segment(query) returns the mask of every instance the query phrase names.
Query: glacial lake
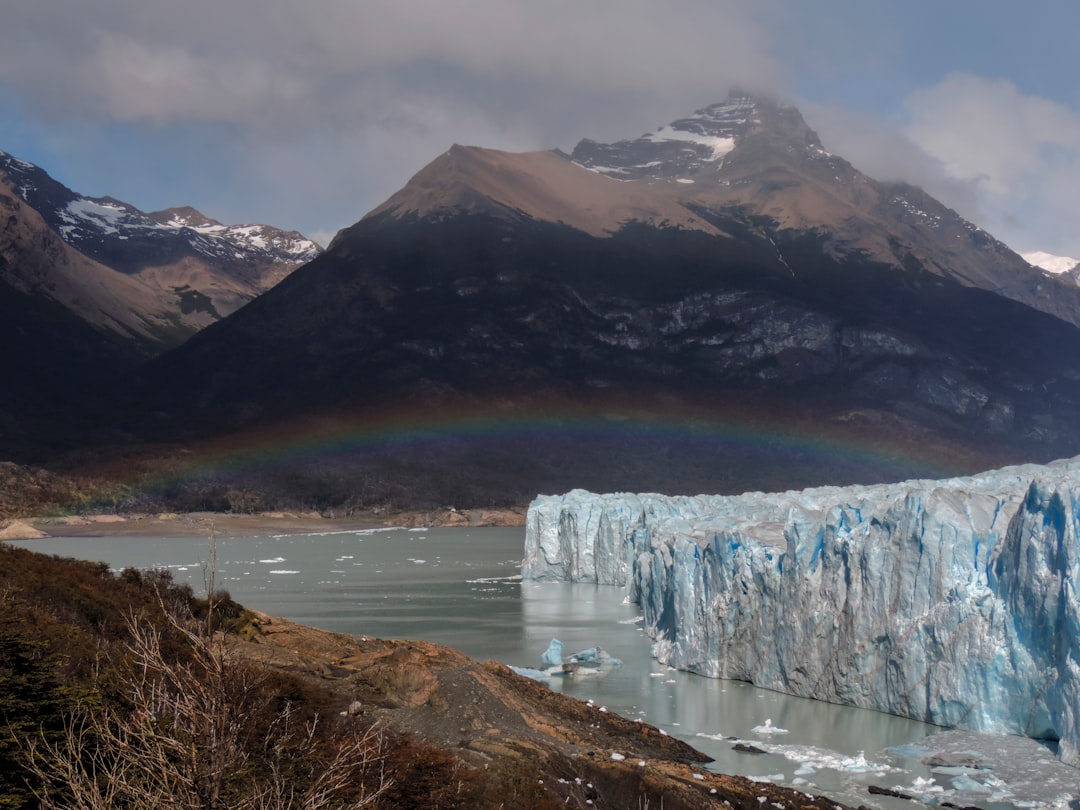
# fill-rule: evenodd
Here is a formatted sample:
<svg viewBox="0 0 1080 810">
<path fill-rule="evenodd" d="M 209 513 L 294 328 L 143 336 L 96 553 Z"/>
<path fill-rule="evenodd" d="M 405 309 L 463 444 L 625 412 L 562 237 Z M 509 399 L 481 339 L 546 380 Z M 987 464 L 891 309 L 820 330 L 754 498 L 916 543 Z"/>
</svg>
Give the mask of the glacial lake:
<svg viewBox="0 0 1080 810">
<path fill-rule="evenodd" d="M 554 637 L 562 640 L 566 654 L 600 644 L 623 664 L 601 677 L 551 679 L 551 687 L 678 736 L 716 759 L 709 768 L 792 786 L 852 804 L 890 810 L 940 806 L 945 802 L 994 810 L 1068 808 L 1068 799 L 1080 795 L 1080 770 L 1061 765 L 1044 745 L 1021 738 L 951 731 L 878 713 L 791 697 L 738 682 L 715 680 L 671 670 L 652 659 L 636 606 L 624 602 L 621 588 L 578 584 L 521 582 L 524 529 L 392 529 L 216 539 L 216 586 L 226 588 L 234 599 L 254 609 L 332 631 L 385 638 L 424 639 L 454 647 L 479 660 L 493 659 L 517 666 L 538 667 L 540 656 Z M 170 569 L 177 581 L 189 581 L 198 593 L 204 593 L 211 547 L 205 538 L 83 537 L 13 542 L 38 552 L 104 561 L 114 568 Z M 920 798 L 920 802 L 868 794 L 871 784 Z M 755 755 L 732 750 L 737 739 L 768 751 Z M 962 764 L 927 765 L 924 759 L 946 753 Z"/>
</svg>

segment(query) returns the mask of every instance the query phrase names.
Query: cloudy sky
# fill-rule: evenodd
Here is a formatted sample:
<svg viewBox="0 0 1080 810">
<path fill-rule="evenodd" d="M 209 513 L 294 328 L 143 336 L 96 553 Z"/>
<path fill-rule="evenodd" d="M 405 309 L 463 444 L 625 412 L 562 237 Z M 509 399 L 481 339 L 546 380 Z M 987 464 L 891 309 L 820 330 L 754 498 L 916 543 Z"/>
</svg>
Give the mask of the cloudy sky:
<svg viewBox="0 0 1080 810">
<path fill-rule="evenodd" d="M 799 106 L 826 146 L 876 178 L 914 181 L 1015 248 L 1080 256 L 1080 4 L 1072 0 L 696 0 L 188 0 L 0 0 L 0 149 L 38 164 L 79 193 L 115 196 L 148 211 L 187 203 L 226 223 L 263 222 L 299 230 L 324 242 L 386 198 L 427 162 L 456 142 L 513 150 L 571 148 L 582 137 L 604 140 L 634 137 L 724 96 L 732 85 L 768 92 Z"/>
</svg>

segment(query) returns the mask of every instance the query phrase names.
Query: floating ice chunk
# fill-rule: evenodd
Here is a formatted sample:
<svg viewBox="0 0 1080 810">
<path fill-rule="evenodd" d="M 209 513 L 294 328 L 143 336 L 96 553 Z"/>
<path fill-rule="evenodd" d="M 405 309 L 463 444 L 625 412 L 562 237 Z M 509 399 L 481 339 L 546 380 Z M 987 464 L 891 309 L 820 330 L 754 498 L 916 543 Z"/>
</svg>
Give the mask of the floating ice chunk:
<svg viewBox="0 0 1080 810">
<path fill-rule="evenodd" d="M 788 734 L 789 730 L 777 727 L 772 724 L 771 718 L 767 718 L 764 724 L 756 726 L 752 729 L 752 732 L 762 735 L 771 735 Z"/>
<path fill-rule="evenodd" d="M 890 769 L 886 766 L 868 761 L 865 756 L 864 752 L 860 751 L 857 756 L 848 760 L 842 764 L 841 769 L 848 772 L 855 773 L 884 773 Z"/>
<path fill-rule="evenodd" d="M 954 777 L 952 780 L 953 787 L 957 790 L 969 793 L 984 793 L 989 794 L 993 790 L 988 786 L 966 774 L 962 774 Z"/>
<path fill-rule="evenodd" d="M 562 641 L 553 638 L 540 658 L 541 670 L 544 678 L 557 676 L 564 677 L 593 677 L 606 674 L 622 664 L 620 660 L 612 656 L 599 646 L 591 647 L 564 658 Z"/>
<path fill-rule="evenodd" d="M 258 562 L 264 564 L 274 564 L 284 562 L 286 561 L 286 558 L 278 556 L 280 557 L 259 560 Z"/>
<path fill-rule="evenodd" d="M 941 786 L 936 784 L 936 780 L 933 778 L 916 777 L 911 785 L 913 789 L 925 795 L 936 793 L 943 793 L 945 789 Z"/>
<path fill-rule="evenodd" d="M 563 662 L 562 656 L 563 648 L 562 642 L 557 639 L 552 639 L 548 647 L 541 656 L 541 666 L 545 668 L 554 667 L 560 667 Z"/>
</svg>

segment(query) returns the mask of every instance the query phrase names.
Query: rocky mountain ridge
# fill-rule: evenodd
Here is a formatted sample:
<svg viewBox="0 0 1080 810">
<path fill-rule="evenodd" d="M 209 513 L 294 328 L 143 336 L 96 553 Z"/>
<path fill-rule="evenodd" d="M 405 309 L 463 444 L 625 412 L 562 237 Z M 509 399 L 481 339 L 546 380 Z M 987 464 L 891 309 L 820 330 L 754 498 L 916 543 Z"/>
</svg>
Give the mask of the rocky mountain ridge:
<svg viewBox="0 0 1080 810">
<path fill-rule="evenodd" d="M 466 211 L 521 215 L 574 227 L 596 236 L 610 235 L 629 222 L 714 232 L 733 217 L 762 236 L 777 230 L 799 235 L 822 234 L 824 249 L 837 258 L 862 260 L 902 269 L 915 264 L 967 286 L 990 290 L 1080 326 L 1080 289 L 1032 268 L 1020 255 L 918 188 L 902 182 L 882 182 L 866 176 L 841 157 L 828 152 L 796 108 L 735 90 L 727 98 L 637 138 L 607 144 L 582 139 L 569 156 L 557 151 L 514 154 L 457 145 L 423 169 L 400 191 L 366 216 L 429 216 Z M 599 176 L 591 180 L 558 163 L 560 157 Z"/>
<path fill-rule="evenodd" d="M 181 207 L 146 213 L 125 202 L 109 197 L 89 197 L 76 193 L 52 178 L 41 168 L 0 151 L 0 170 L 6 174 L 21 199 L 36 210 L 70 245 L 95 258 L 109 260 L 130 272 L 137 271 L 139 264 L 154 258 L 153 252 L 141 257 L 134 249 L 127 259 L 113 242 L 178 242 L 177 236 L 193 250 L 209 258 L 260 259 L 280 263 L 304 263 L 316 257 L 321 250 L 319 245 L 295 231 L 287 231 L 268 225 L 225 225 L 207 217 L 191 207 Z M 166 254 L 169 248 L 157 247 L 156 254 Z"/>
<path fill-rule="evenodd" d="M 296 267 L 316 257 L 322 248 L 298 233 L 263 225 L 226 226 L 188 207 L 147 213 L 112 197 L 89 197 L 76 193 L 48 175 L 42 168 L 0 151 L 0 178 L 4 207 L 9 214 L 0 246 L 5 263 L 3 280 L 25 293 L 50 297 L 96 328 L 138 341 L 149 354 L 176 345 L 192 333 L 227 315 L 277 283 Z"/>
<path fill-rule="evenodd" d="M 734 90 L 726 101 L 713 104 L 635 140 L 603 145 L 583 139 L 570 156 L 575 163 L 606 176 L 663 186 L 673 199 L 699 214 L 739 207 L 745 215 L 767 219 L 779 230 L 826 233 L 825 249 L 840 257 L 862 256 L 877 263 L 902 268 L 916 262 L 934 273 L 966 285 L 990 290 L 1080 326 L 1080 295 L 1068 286 L 1035 271 L 1017 253 L 918 188 L 902 182 L 881 182 L 868 177 L 839 156 L 829 153 L 796 108 Z"/>
</svg>

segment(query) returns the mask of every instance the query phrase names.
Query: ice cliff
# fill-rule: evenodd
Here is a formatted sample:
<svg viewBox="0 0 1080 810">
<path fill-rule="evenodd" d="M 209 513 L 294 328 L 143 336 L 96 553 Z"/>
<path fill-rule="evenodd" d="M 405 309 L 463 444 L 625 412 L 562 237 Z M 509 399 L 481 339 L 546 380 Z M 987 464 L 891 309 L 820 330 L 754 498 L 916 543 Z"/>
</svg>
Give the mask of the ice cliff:
<svg viewBox="0 0 1080 810">
<path fill-rule="evenodd" d="M 528 512 L 523 573 L 526 579 L 583 581 L 623 586 L 642 610 L 655 655 L 663 663 L 709 676 L 738 679 L 796 695 L 873 709 L 943 725 L 1059 740 L 1062 760 L 1080 766 L 1080 604 L 1077 597 L 1080 521 L 1080 462 L 1079 458 L 1043 466 L 1016 466 L 965 478 L 873 486 L 829 487 L 774 494 L 674 497 L 651 494 L 594 494 L 579 490 L 535 499 Z"/>
</svg>

